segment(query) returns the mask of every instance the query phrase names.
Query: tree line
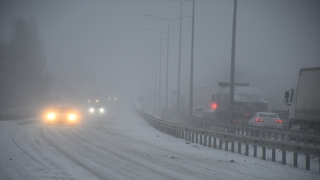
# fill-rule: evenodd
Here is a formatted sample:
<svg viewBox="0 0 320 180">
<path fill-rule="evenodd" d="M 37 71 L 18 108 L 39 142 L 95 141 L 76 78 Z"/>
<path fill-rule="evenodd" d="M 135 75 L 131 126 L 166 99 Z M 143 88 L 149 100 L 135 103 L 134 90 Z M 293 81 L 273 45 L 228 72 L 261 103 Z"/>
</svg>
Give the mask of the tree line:
<svg viewBox="0 0 320 180">
<path fill-rule="evenodd" d="M 12 109 L 28 109 L 36 107 L 42 104 L 50 87 L 51 78 L 48 70 L 46 67 L 46 60 L 44 44 L 39 36 L 39 32 L 35 22 L 32 18 L 28 21 L 22 19 L 16 19 L 13 24 L 13 29 L 12 36 L 8 41 L 2 40 L 0 42 L 0 111 L 4 111 Z"/>
</svg>

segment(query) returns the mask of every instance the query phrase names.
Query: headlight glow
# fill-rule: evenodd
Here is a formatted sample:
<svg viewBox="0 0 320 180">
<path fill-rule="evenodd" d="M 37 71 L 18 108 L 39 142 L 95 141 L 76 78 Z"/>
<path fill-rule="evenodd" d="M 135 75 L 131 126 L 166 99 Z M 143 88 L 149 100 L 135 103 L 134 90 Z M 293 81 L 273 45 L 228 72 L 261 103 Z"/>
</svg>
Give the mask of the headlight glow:
<svg viewBox="0 0 320 180">
<path fill-rule="evenodd" d="M 76 115 L 74 114 L 69 114 L 68 117 L 68 119 L 73 121 L 74 120 L 76 119 Z"/>
<path fill-rule="evenodd" d="M 53 113 L 48 113 L 47 115 L 47 119 L 52 120 L 56 118 L 56 115 Z"/>
<path fill-rule="evenodd" d="M 104 112 L 104 108 L 100 108 L 99 110 L 101 114 L 102 113 Z"/>
<path fill-rule="evenodd" d="M 89 111 L 90 113 L 94 113 L 95 109 L 94 108 L 90 108 Z"/>
</svg>

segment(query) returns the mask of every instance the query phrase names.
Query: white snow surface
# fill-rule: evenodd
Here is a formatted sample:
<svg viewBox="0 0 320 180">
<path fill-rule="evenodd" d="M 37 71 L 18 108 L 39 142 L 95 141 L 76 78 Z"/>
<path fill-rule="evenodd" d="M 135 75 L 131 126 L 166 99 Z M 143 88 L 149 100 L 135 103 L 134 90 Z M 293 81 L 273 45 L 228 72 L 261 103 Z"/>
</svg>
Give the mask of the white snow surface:
<svg viewBox="0 0 320 180">
<path fill-rule="evenodd" d="M 163 133 L 153 128 L 134 112 L 130 111 L 116 116 L 100 118 L 84 118 L 82 122 L 76 126 L 46 125 L 35 119 L 8 121 L 0 121 L 0 180 L 12 179 L 16 180 L 25 179 L 76 179 L 171 179 L 206 179 L 210 180 L 256 179 L 288 179 L 292 180 L 297 179 L 320 179 L 320 174 L 302 169 L 290 166 L 236 154 L 199 145 Z"/>
</svg>

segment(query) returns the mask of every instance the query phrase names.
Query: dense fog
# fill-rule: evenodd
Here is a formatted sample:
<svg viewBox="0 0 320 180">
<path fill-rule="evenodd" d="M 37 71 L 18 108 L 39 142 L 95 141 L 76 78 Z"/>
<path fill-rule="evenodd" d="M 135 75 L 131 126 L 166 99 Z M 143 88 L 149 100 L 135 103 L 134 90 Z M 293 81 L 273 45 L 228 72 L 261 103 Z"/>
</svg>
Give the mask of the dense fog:
<svg viewBox="0 0 320 180">
<path fill-rule="evenodd" d="M 136 100 L 142 95 L 147 97 L 149 90 L 153 62 L 157 62 L 157 75 L 156 88 L 159 88 L 159 62 L 161 56 L 161 90 L 162 106 L 164 106 L 167 51 L 167 40 L 168 22 L 159 18 L 169 19 L 180 18 L 180 3 L 172 0 L 108 0 L 86 1 L 70 0 L 66 1 L 32 0 L 27 1 L 4 0 L 0 1 L 1 84 L 1 99 L 3 108 L 12 108 L 21 105 L 58 101 L 65 104 L 85 103 L 91 94 L 99 94 L 104 98 L 115 95 L 119 99 Z M 238 0 L 237 15 L 235 62 L 235 81 L 246 83 L 265 94 L 269 103 L 269 110 L 287 108 L 282 101 L 284 92 L 296 85 L 300 68 L 320 66 L 320 0 L 284 0 L 278 1 L 258 0 Z M 194 37 L 194 86 L 209 86 L 216 90 L 219 81 L 229 81 L 231 55 L 233 0 L 195 0 Z M 192 2 L 184 2 L 182 6 L 182 18 L 181 51 L 181 98 L 186 98 L 186 90 L 189 85 L 191 50 Z M 169 97 L 177 89 L 179 49 L 179 38 L 180 20 L 170 20 L 169 63 Z M 11 102 L 18 93 L 23 97 L 40 97 Z M 20 39 L 16 39 L 19 23 L 23 25 Z M 24 73 L 19 67 L 27 71 L 32 73 Z M 19 49 L 16 41 L 21 41 Z M 27 66 L 33 63 L 40 66 Z M 29 40 L 23 38 L 31 36 Z M 31 46 L 30 42 L 37 43 Z"/>
</svg>

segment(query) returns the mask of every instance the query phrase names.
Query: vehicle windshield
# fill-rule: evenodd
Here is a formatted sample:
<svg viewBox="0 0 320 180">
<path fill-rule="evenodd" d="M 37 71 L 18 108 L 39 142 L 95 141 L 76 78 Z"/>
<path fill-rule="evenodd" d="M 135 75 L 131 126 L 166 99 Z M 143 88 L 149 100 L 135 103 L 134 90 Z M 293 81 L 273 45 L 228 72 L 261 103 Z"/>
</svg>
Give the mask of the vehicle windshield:
<svg viewBox="0 0 320 180">
<path fill-rule="evenodd" d="M 272 113 L 267 114 L 263 114 L 261 113 L 260 112 L 259 117 L 266 117 L 273 118 L 277 118 L 279 117 L 275 114 L 270 114 Z"/>
<path fill-rule="evenodd" d="M 63 112 L 67 112 L 72 111 L 72 108 L 62 107 L 57 107 L 53 108 L 54 111 Z"/>
</svg>

